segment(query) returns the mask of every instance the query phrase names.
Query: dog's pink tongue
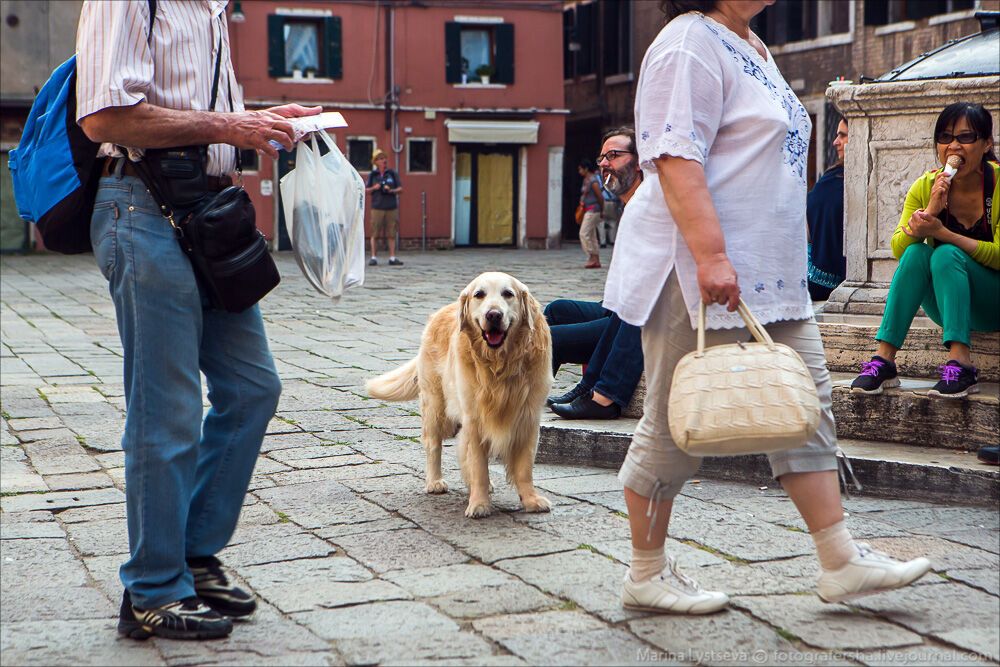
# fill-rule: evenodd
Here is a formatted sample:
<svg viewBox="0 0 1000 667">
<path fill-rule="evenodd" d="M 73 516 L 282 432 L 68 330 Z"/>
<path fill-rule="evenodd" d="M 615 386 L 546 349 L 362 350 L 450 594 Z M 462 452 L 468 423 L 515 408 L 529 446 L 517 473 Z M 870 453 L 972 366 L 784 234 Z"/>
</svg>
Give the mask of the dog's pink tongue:
<svg viewBox="0 0 1000 667">
<path fill-rule="evenodd" d="M 496 345 L 500 343 L 503 339 L 503 332 L 495 331 L 486 333 L 487 342 L 491 345 Z"/>
</svg>

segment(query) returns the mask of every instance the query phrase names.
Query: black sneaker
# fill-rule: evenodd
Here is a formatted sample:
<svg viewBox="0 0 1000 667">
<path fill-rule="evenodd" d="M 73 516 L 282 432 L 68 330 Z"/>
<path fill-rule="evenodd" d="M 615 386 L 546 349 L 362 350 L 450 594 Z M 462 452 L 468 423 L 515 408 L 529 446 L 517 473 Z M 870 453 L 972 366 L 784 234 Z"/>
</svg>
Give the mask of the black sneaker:
<svg viewBox="0 0 1000 667">
<path fill-rule="evenodd" d="M 581 384 L 578 384 L 567 393 L 557 396 L 548 397 L 545 403 L 549 406 L 556 404 L 568 404 L 572 402 L 577 398 L 582 395 L 589 393 L 590 390 Z"/>
<path fill-rule="evenodd" d="M 955 360 L 951 360 L 938 368 L 942 379 L 928 392 L 928 396 L 940 398 L 961 398 L 979 392 L 978 381 L 978 371 L 974 366 L 967 367 Z"/>
<path fill-rule="evenodd" d="M 1000 447 L 996 446 L 985 446 L 980 448 L 977 454 L 977 457 L 980 462 L 991 465 L 1000 465 Z"/>
<path fill-rule="evenodd" d="M 371 257 L 367 264 L 370 266 L 376 266 L 378 265 L 378 261 L 376 257 Z"/>
<path fill-rule="evenodd" d="M 851 386 L 851 393 L 880 394 L 885 388 L 900 387 L 896 364 L 877 355 L 869 361 L 862 364 L 862 372 L 853 382 Z"/>
<path fill-rule="evenodd" d="M 394 266 L 401 266 L 405 263 L 400 260 L 394 257 L 393 257 L 389 259 L 388 264 Z"/>
<path fill-rule="evenodd" d="M 134 607 L 127 589 L 123 595 L 118 626 L 118 635 L 125 637 L 141 640 L 154 636 L 176 639 L 213 639 L 226 637 L 231 633 L 233 626 L 232 621 L 207 606 L 195 596 L 150 609 L 144 610 Z"/>
<path fill-rule="evenodd" d="M 221 562 L 213 556 L 187 559 L 187 564 L 194 577 L 194 584 L 196 593 L 201 600 L 215 611 L 222 615 L 234 618 L 239 618 L 248 616 L 256 610 L 257 604 L 253 595 L 242 589 L 231 584 L 223 570 Z"/>
</svg>

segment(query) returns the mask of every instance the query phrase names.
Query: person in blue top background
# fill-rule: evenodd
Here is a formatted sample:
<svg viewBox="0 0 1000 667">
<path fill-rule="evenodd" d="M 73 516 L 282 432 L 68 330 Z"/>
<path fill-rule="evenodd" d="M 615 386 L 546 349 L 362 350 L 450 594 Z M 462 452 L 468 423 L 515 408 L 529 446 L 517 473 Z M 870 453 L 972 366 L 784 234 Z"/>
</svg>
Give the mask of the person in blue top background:
<svg viewBox="0 0 1000 667">
<path fill-rule="evenodd" d="M 846 258 L 843 251 L 844 227 L 844 160 L 845 148 L 848 142 L 848 124 L 846 118 L 841 118 L 833 144 L 837 152 L 838 162 L 832 167 L 826 170 L 809 193 L 807 199 L 807 221 L 809 238 L 808 289 L 813 301 L 825 301 L 836 287 L 845 280 L 846 272 Z"/>
</svg>

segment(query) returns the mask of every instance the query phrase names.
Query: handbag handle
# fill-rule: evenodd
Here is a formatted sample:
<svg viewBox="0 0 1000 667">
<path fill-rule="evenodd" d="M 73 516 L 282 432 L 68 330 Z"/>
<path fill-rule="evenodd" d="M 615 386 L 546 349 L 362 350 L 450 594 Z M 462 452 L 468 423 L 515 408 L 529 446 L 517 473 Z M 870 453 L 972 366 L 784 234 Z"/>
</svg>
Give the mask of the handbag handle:
<svg viewBox="0 0 1000 667">
<path fill-rule="evenodd" d="M 766 345 L 770 349 L 774 350 L 774 342 L 763 326 L 752 313 L 744 301 L 740 297 L 738 305 L 738 311 L 746 324 L 748 329 L 755 340 Z M 704 355 L 705 341 L 705 324 L 706 304 L 701 300 L 699 307 L 696 356 L 700 357 Z"/>
</svg>

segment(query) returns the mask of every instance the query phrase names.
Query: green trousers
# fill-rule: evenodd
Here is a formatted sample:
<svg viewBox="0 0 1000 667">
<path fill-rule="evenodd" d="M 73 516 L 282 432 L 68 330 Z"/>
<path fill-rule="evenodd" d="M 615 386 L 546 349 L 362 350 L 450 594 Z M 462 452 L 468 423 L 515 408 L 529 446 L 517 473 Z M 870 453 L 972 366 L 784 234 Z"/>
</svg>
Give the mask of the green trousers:
<svg viewBox="0 0 1000 667">
<path fill-rule="evenodd" d="M 876 338 L 897 348 L 901 348 L 918 308 L 922 306 L 929 318 L 943 328 L 943 343 L 948 347 L 952 341 L 970 345 L 970 331 L 1000 331 L 1000 271 L 993 270 L 979 263 L 958 247 L 948 244 L 932 247 L 925 243 L 914 243 L 904 251 L 892 280 L 881 325 Z"/>
</svg>

